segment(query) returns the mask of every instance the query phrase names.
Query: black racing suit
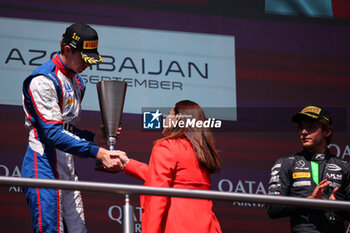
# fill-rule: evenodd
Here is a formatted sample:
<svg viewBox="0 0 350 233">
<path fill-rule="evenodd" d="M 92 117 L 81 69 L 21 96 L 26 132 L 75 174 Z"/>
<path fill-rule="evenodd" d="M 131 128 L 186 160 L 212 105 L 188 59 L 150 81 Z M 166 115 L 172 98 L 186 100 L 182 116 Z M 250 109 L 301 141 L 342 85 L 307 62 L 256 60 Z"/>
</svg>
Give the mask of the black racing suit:
<svg viewBox="0 0 350 233">
<path fill-rule="evenodd" d="M 336 200 L 350 200 L 350 167 L 349 163 L 333 155 L 328 151 L 324 154 L 317 154 L 311 153 L 304 149 L 303 151 L 279 159 L 275 163 L 271 170 L 271 177 L 269 183 L 269 195 L 304 197 L 310 196 L 317 185 L 313 179 L 311 165 L 311 161 L 318 161 L 318 182 L 326 179 L 332 183 L 324 190 L 322 198 L 328 199 L 333 191 L 334 187 L 339 187 L 336 196 Z M 267 205 L 267 212 L 270 217 L 275 218 L 290 216 L 290 223 L 292 232 L 299 233 L 345 233 L 344 220 L 350 220 L 350 213 L 343 211 L 321 210 L 323 209 L 281 205 Z"/>
</svg>

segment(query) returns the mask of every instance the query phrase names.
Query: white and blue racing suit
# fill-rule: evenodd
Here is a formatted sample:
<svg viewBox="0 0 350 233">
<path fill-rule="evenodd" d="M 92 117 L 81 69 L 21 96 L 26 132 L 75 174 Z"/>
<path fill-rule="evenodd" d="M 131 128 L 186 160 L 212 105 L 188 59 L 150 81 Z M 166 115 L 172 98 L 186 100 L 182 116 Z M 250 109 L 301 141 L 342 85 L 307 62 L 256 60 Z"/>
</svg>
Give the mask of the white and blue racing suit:
<svg viewBox="0 0 350 233">
<path fill-rule="evenodd" d="M 78 181 L 74 166 L 73 155 L 96 158 L 99 147 L 92 144 L 94 133 L 79 129 L 75 127 L 81 111 L 81 103 L 85 90 L 85 84 L 79 75 L 67 68 L 57 54 L 54 58 L 37 68 L 23 83 L 23 105 L 25 113 L 25 125 L 29 132 L 29 142 L 22 166 L 21 173 L 22 177 L 69 180 Z M 64 228 L 70 233 L 76 233 L 87 232 L 85 224 L 84 213 L 81 195 L 79 191 L 32 188 L 23 188 L 31 213 L 34 232 L 48 232 L 53 233 L 65 232 Z"/>
</svg>

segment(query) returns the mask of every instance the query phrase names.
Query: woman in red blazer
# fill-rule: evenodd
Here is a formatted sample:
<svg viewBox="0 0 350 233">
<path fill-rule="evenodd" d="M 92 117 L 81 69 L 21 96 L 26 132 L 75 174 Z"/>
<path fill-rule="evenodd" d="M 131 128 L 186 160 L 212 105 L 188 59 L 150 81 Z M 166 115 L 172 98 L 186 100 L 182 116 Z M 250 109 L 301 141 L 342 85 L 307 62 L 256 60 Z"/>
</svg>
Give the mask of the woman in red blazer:
<svg viewBox="0 0 350 233">
<path fill-rule="evenodd" d="M 163 134 L 165 137 L 156 141 L 153 148 L 149 163 L 149 165 L 129 158 L 125 155 L 120 155 L 120 158 L 123 163 L 125 173 L 138 179 L 144 180 L 146 186 L 166 187 L 209 190 L 211 186 L 210 174 L 220 170 L 221 162 L 215 147 L 213 138 L 210 132 L 205 128 L 185 127 L 188 120 L 202 121 L 206 120 L 204 113 L 200 106 L 192 101 L 185 100 L 177 103 L 171 111 L 166 119 L 167 127 L 164 127 Z M 160 196 L 140 196 L 142 215 L 142 233 L 222 233 L 218 220 L 213 212 L 211 200 Z M 180 122 L 184 120 L 184 126 Z"/>
</svg>

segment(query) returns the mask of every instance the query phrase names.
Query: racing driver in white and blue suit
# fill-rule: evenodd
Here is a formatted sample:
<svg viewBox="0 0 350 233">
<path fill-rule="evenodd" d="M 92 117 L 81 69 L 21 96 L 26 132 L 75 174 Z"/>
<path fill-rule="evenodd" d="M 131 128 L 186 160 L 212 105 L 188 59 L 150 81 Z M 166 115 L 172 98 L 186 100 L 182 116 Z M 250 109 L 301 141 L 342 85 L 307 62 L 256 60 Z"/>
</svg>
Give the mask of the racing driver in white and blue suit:
<svg viewBox="0 0 350 233">
<path fill-rule="evenodd" d="M 81 103 L 85 90 L 85 85 L 79 74 L 90 65 L 103 61 L 97 51 L 97 45 L 98 39 L 96 31 L 86 24 L 80 24 L 76 23 L 67 28 L 61 43 L 61 51 L 51 60 L 37 68 L 23 83 L 23 106 L 25 113 L 25 125 L 29 132 L 29 143 L 23 161 L 21 172 L 22 177 L 78 181 L 74 166 L 73 155 L 92 158 L 101 160 L 105 168 L 114 171 L 118 171 L 122 168 L 117 158 L 119 151 L 110 151 L 99 146 L 105 144 L 106 138 L 102 127 L 96 134 L 85 130 L 80 130 L 76 126 L 81 110 Z M 79 191 L 35 188 L 23 188 L 29 206 L 32 218 L 33 232 L 48 232 L 52 233 L 61 232 L 78 233 L 87 232 L 81 195 Z"/>
</svg>

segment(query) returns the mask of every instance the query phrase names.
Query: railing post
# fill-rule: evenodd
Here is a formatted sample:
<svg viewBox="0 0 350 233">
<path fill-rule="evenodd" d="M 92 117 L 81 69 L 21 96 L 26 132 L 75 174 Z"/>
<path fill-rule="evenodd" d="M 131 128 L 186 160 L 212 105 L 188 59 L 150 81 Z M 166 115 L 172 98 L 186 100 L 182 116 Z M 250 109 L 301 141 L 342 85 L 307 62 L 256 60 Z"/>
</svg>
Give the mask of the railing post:
<svg viewBox="0 0 350 233">
<path fill-rule="evenodd" d="M 125 197 L 125 204 L 123 208 L 124 210 L 123 227 L 124 225 L 124 233 L 134 233 L 134 220 L 133 207 L 129 202 L 129 194 L 126 194 Z"/>
</svg>

